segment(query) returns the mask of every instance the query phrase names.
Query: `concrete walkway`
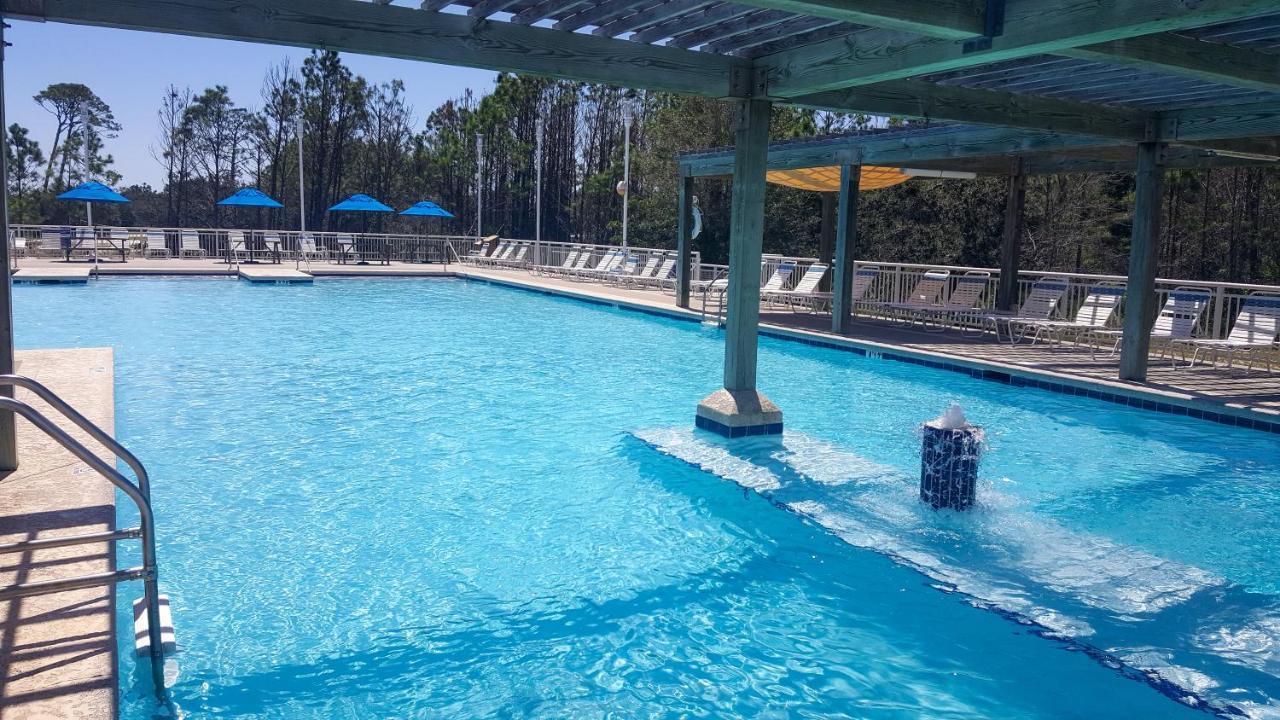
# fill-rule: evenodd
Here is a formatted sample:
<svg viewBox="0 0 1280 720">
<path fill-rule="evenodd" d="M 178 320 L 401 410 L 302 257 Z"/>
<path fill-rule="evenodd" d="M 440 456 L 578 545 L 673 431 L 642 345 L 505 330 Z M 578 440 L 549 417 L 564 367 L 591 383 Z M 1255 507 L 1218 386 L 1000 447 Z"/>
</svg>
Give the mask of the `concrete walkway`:
<svg viewBox="0 0 1280 720">
<path fill-rule="evenodd" d="M 0 602 L 0 720 L 111 720 L 116 714 L 117 665 L 114 588 L 95 588 Z M 24 419 L 16 425 L 21 469 L 0 478 L 0 543 L 105 531 L 115 528 L 115 495 L 113 487 Z M 17 372 L 39 380 L 108 432 L 114 432 L 113 352 L 108 348 L 17 352 Z M 0 556 L 0 585 L 113 571 L 116 560 L 108 544 L 95 544 Z M 77 428 L 72 434 L 102 456 L 110 456 Z M 48 408 L 23 390 L 17 396 L 42 411 Z M 71 429 L 67 421 L 56 424 Z"/>
</svg>

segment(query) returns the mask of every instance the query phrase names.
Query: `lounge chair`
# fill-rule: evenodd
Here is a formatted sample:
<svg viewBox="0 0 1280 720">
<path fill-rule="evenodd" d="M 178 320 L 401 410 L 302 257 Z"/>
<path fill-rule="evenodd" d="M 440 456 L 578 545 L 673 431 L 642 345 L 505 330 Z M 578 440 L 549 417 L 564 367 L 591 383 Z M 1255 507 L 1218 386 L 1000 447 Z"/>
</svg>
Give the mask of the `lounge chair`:
<svg viewBox="0 0 1280 720">
<path fill-rule="evenodd" d="M 796 261 L 787 260 L 779 263 L 770 277 L 761 285 L 760 291 L 762 298 L 770 293 L 784 290 L 791 277 L 794 273 L 797 267 Z"/>
<path fill-rule="evenodd" d="M 207 254 L 200 244 L 199 234 L 195 231 L 183 230 L 181 234 L 180 257 L 196 257 L 201 258 L 206 257 Z"/>
<path fill-rule="evenodd" d="M 1257 292 L 1245 298 L 1230 334 L 1224 339 L 1203 339 L 1173 340 L 1175 345 L 1183 347 L 1185 360 L 1185 348 L 1193 349 L 1189 365 L 1194 366 L 1201 356 L 1212 357 L 1214 365 L 1224 353 L 1227 359 L 1227 367 L 1232 367 L 1236 354 L 1243 354 L 1249 358 L 1248 369 L 1252 369 L 1255 355 L 1261 354 L 1265 360 L 1268 373 L 1272 368 L 1272 355 L 1280 348 L 1277 344 L 1277 337 L 1280 333 L 1280 294 Z"/>
<path fill-rule="evenodd" d="M 612 248 L 604 253 L 593 268 L 575 269 L 569 277 L 591 280 L 601 277 L 609 273 L 625 259 L 625 252 L 618 248 Z"/>
<path fill-rule="evenodd" d="M 510 241 L 503 240 L 499 243 L 489 256 L 475 259 L 475 263 L 479 265 L 494 265 L 503 260 L 509 259 L 514 252 L 514 244 Z"/>
<path fill-rule="evenodd" d="M 36 239 L 29 239 L 27 242 L 27 248 L 30 255 L 34 256 L 38 256 L 42 253 L 54 256 L 61 254 L 61 232 L 57 230 L 42 229 L 40 233 L 40 237 Z"/>
<path fill-rule="evenodd" d="M 494 264 L 500 267 L 511 267 L 516 268 L 524 266 L 530 247 L 527 243 L 517 243 L 514 248 L 514 252 L 510 257 L 497 260 Z"/>
<path fill-rule="evenodd" d="M 867 307 L 883 311 L 888 317 L 896 313 L 910 313 L 917 310 L 939 307 L 938 298 L 949 280 L 950 276 L 950 270 L 932 270 L 926 272 L 907 296 L 906 300 L 899 302 L 875 302 L 863 303 Z"/>
<path fill-rule="evenodd" d="M 624 285 L 651 276 L 656 270 L 663 256 L 661 253 L 649 253 L 643 266 L 638 266 L 638 258 L 636 271 L 612 279 Z"/>
<path fill-rule="evenodd" d="M 171 252 L 168 246 L 164 231 L 150 230 L 145 232 L 145 236 L 143 252 L 143 257 L 150 257 L 159 256 L 167 259 L 171 257 Z"/>
<path fill-rule="evenodd" d="M 1058 320 L 1011 321 L 1010 326 L 1011 341 L 1015 332 L 1019 334 L 1017 341 L 1024 340 L 1030 332 L 1032 345 L 1042 339 L 1060 344 L 1070 336 L 1073 341 L 1098 333 L 1105 333 L 1108 326 L 1126 291 L 1125 285 L 1116 283 L 1101 283 L 1090 288 L 1087 297 L 1071 321 Z"/>
<path fill-rule="evenodd" d="M 998 311 L 977 313 L 966 319 L 978 329 L 984 331 L 989 327 L 995 333 L 997 341 L 1001 341 L 1001 326 L 1007 330 L 1011 344 L 1015 341 L 1013 330 L 1016 324 L 1033 322 L 1050 321 L 1069 285 L 1067 278 L 1055 276 L 1045 276 L 1034 282 L 1027 296 L 1015 312 L 1004 312 Z"/>
<path fill-rule="evenodd" d="M 559 270 L 568 270 L 572 268 L 577 261 L 582 252 L 577 246 L 573 246 L 566 255 L 564 260 L 559 264 L 547 264 L 531 266 L 530 270 L 536 274 L 549 274 Z"/>
<path fill-rule="evenodd" d="M 314 236 L 309 235 L 300 235 L 298 239 L 297 251 L 302 261 L 314 259 L 321 260 L 326 258 L 327 254 L 327 250 L 319 246 Z"/>
<path fill-rule="evenodd" d="M 823 263 L 813 263 L 807 267 L 804 274 L 793 289 L 788 290 L 766 291 L 762 289 L 761 298 L 765 303 L 783 305 L 795 311 L 799 306 L 814 312 L 830 305 L 832 294 L 828 292 L 820 292 L 816 289 L 828 273 L 829 267 Z"/>
<path fill-rule="evenodd" d="M 604 282 L 621 282 L 628 278 L 632 278 L 638 275 L 640 269 L 639 256 L 636 254 L 626 253 L 623 260 L 609 273 L 601 275 L 598 279 Z"/>
<path fill-rule="evenodd" d="M 675 253 L 663 255 L 659 266 L 652 273 L 629 279 L 627 284 L 640 288 L 654 287 L 660 289 L 668 283 L 674 283 L 676 277 L 678 257 Z"/>
<path fill-rule="evenodd" d="M 228 231 L 227 237 L 228 249 L 228 256 L 237 260 L 243 258 L 247 260 L 252 258 L 252 252 L 248 247 L 245 234 L 241 231 Z"/>
<path fill-rule="evenodd" d="M 577 272 L 586 270 L 593 256 L 593 251 L 589 248 L 584 248 L 580 253 L 575 263 L 569 267 L 565 268 L 556 268 L 550 271 L 549 274 L 564 276 L 570 276 Z"/>
<path fill-rule="evenodd" d="M 1193 287 L 1178 287 L 1169 293 L 1165 303 L 1156 319 L 1151 332 L 1152 347 L 1169 348 L 1174 342 L 1192 338 L 1203 314 L 1214 296 L 1209 291 Z M 1091 351 L 1096 353 L 1103 341 L 1112 341 L 1111 354 L 1115 354 L 1123 338 L 1123 330 L 1090 330 Z"/>
<path fill-rule="evenodd" d="M 908 311 L 912 322 L 919 321 L 923 325 L 934 323 L 943 330 L 950 322 L 958 320 L 962 324 L 965 317 L 973 314 L 981 301 L 990 280 L 991 273 L 986 271 L 968 271 L 956 279 L 956 283 L 945 301 L 936 307 L 929 307 Z"/>
</svg>

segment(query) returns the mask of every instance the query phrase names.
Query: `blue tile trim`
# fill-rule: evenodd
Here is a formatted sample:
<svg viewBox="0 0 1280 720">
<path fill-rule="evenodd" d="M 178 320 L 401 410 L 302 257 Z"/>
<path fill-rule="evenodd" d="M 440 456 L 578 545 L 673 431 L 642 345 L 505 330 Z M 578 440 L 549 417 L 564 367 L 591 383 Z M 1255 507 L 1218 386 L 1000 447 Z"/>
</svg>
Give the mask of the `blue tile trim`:
<svg viewBox="0 0 1280 720">
<path fill-rule="evenodd" d="M 993 369 L 975 368 L 960 364 L 900 354 L 890 350 L 871 350 L 878 353 L 882 359 L 965 374 L 975 378 L 1018 387 L 1028 387 L 1171 414 L 1191 417 L 1221 424 L 1280 434 L 1280 417 L 1273 421 L 1245 417 L 1102 390 L 1039 379 Z M 464 276 L 466 280 L 563 298 L 682 321 L 700 323 L 700 318 L 684 314 L 640 307 L 623 302 L 615 303 L 590 299 L 554 290 L 548 290 L 483 278 Z M 866 357 L 868 349 L 848 343 L 829 341 L 806 335 L 795 335 L 761 327 L 758 333 L 762 336 L 845 352 Z M 742 437 L 745 433 L 729 434 L 738 431 L 699 416 L 698 422 L 711 423 L 724 430 L 703 427 L 726 437 Z M 780 424 L 775 433 L 782 433 Z M 1090 291 L 1099 291 L 1105 288 L 1094 288 Z"/>
<path fill-rule="evenodd" d="M 761 425 L 731 427 L 709 418 L 699 415 L 695 415 L 695 427 L 712 432 L 727 438 L 736 438 L 750 436 L 780 435 L 783 431 L 783 423 L 777 423 Z"/>
</svg>

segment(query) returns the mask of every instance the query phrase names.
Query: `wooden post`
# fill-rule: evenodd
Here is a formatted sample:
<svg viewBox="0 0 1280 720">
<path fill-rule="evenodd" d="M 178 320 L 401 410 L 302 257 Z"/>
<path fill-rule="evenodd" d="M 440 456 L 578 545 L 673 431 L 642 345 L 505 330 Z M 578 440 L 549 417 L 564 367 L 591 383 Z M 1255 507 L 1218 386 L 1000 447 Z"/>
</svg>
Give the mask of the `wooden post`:
<svg viewBox="0 0 1280 720">
<path fill-rule="evenodd" d="M 1124 314 L 1124 320 L 1119 375 L 1121 380 L 1144 381 L 1147 376 L 1151 329 L 1156 310 L 1155 279 L 1157 270 L 1163 183 L 1163 151 L 1166 144 L 1159 142 L 1144 142 L 1138 144 L 1131 246 Z"/>
<path fill-rule="evenodd" d="M 731 391 L 752 391 L 756 389 L 758 331 L 766 174 L 771 103 L 763 100 L 748 99 L 739 101 L 731 207 L 730 250 L 725 334 L 726 338 L 724 388 Z"/>
<path fill-rule="evenodd" d="M 738 99 L 736 137 L 730 223 L 730 248 L 725 337 L 724 387 L 700 401 L 695 419 L 697 427 L 732 438 L 753 435 L 781 436 L 783 429 L 782 411 L 756 389 L 759 307 L 768 139 L 771 104 L 768 100 Z"/>
<path fill-rule="evenodd" d="M 832 328 L 834 333 L 843 333 L 849 330 L 852 320 L 852 292 L 855 274 L 854 261 L 857 248 L 859 199 L 861 165 L 843 164 L 841 168 L 841 175 L 837 214 L 836 242 L 832 293 Z"/>
<path fill-rule="evenodd" d="M 693 176 L 683 176 L 679 179 L 678 192 L 677 276 L 676 289 L 677 306 L 688 309 L 690 303 L 690 296 L 692 264 L 692 241 L 693 217 L 692 213 L 693 193 Z"/>
<path fill-rule="evenodd" d="M 1024 165 L 1020 160 L 1009 178 L 1004 227 L 1000 258 L 1000 271 L 997 298 L 997 309 L 1003 311 L 1014 311 L 1019 299 L 1019 285 L 1018 280 L 1020 247 L 1025 227 L 1024 210 L 1026 190 L 1026 174 Z"/>
<path fill-rule="evenodd" d="M 10 229 L 7 200 L 8 190 L 8 133 L 4 109 L 4 23 L 0 21 L 0 133 L 4 133 L 4 140 L 0 145 L 0 234 L 5 238 L 0 252 L 0 265 L 4 266 L 0 274 L 0 374 L 13 374 L 15 369 L 12 312 L 12 283 L 9 233 Z M 0 417 L 0 472 L 17 470 L 18 464 L 15 431 L 15 415 L 11 412 L 1 412 Z M 13 387 L 0 387 L 0 395 L 12 397 Z"/>
</svg>

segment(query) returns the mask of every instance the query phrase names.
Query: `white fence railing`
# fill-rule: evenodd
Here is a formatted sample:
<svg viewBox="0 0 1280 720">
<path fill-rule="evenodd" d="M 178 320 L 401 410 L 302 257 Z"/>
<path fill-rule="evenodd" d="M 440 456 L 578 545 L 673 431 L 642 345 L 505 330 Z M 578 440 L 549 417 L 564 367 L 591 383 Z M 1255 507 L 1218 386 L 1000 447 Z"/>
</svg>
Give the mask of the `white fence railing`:
<svg viewBox="0 0 1280 720">
<path fill-rule="evenodd" d="M 197 228 L 137 227 L 87 227 L 32 225 L 11 225 L 12 246 L 16 253 L 36 257 L 78 257 L 94 256 L 107 260 L 133 257 L 229 259 L 233 263 L 251 259 L 276 261 L 300 259 L 339 262 L 454 262 L 459 254 L 465 254 L 477 238 L 471 236 L 387 234 L 379 233 L 301 232 L 294 230 L 252 230 Z"/>
<path fill-rule="evenodd" d="M 951 279 L 939 300 L 944 300 L 955 287 L 960 277 L 969 272 L 990 273 L 978 307 L 989 309 L 995 308 L 1000 274 L 999 268 L 857 261 L 856 268 L 877 267 L 880 272 L 868 289 L 863 299 L 870 302 L 905 302 L 927 271 L 947 270 Z M 1255 284 L 1158 278 L 1155 285 L 1159 304 L 1163 304 L 1169 293 L 1178 288 L 1194 288 L 1211 292 L 1213 299 L 1207 311 L 1202 316 L 1195 335 L 1206 338 L 1224 338 L 1228 335 L 1245 299 L 1253 293 L 1280 293 L 1280 286 Z M 1020 270 L 1019 275 L 1017 304 L 1021 303 L 1037 280 L 1049 277 L 1061 279 L 1068 284 L 1068 290 L 1057 307 L 1057 317 L 1070 320 L 1085 301 L 1090 288 L 1100 283 L 1126 283 L 1126 277 L 1116 275 Z M 797 268 L 787 285 L 794 286 L 809 265 L 818 261 L 814 258 L 765 255 L 761 269 L 761 283 L 766 282 L 784 260 L 796 262 Z M 704 263 L 692 278 L 705 282 L 726 276 L 728 266 Z M 1123 321 L 1123 304 L 1113 318 L 1115 325 Z"/>
</svg>

